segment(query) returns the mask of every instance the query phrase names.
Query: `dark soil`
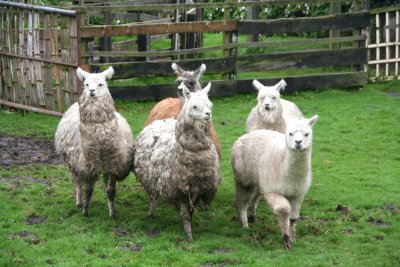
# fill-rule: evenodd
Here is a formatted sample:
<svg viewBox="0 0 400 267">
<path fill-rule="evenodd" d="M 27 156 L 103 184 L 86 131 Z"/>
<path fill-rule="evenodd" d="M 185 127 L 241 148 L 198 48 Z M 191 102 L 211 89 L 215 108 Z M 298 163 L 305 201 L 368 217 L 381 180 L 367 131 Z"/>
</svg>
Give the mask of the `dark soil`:
<svg viewBox="0 0 400 267">
<path fill-rule="evenodd" d="M 135 252 L 139 252 L 141 250 L 142 246 L 141 244 L 133 244 L 129 242 L 127 242 L 121 246 L 121 249 L 124 250 Z"/>
<path fill-rule="evenodd" d="M 33 213 L 34 214 L 30 214 L 27 218 L 26 223 L 29 225 L 38 224 L 42 224 L 46 219 L 43 217 L 41 217 Z"/>
<path fill-rule="evenodd" d="M 60 157 L 56 154 L 54 146 L 54 142 L 51 140 L 40 139 L 32 137 L 16 137 L 8 136 L 0 134 L 0 166 L 8 166 L 16 164 L 19 165 L 39 163 L 46 164 L 57 164 L 62 162 Z"/>
</svg>

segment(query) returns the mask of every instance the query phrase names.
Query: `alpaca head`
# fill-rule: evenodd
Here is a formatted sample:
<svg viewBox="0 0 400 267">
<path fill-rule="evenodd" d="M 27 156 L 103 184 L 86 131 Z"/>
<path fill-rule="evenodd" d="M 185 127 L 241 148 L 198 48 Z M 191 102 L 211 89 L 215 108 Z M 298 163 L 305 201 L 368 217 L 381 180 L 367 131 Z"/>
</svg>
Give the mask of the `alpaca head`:
<svg viewBox="0 0 400 267">
<path fill-rule="evenodd" d="M 195 92 L 190 92 L 188 88 L 184 87 L 183 90 L 183 95 L 185 99 L 185 103 L 182 109 L 182 114 L 186 117 L 184 118 L 196 121 L 210 121 L 212 117 L 211 112 L 212 107 L 212 103 L 208 97 L 208 93 L 211 87 L 211 83 L 208 83 L 206 87 L 199 91 Z"/>
<path fill-rule="evenodd" d="M 89 73 L 85 71 L 84 71 L 80 68 L 78 68 L 76 72 L 78 77 L 83 83 L 84 87 L 83 94 L 87 97 L 94 98 L 98 98 L 104 96 L 109 96 L 110 94 L 108 89 L 107 82 L 106 80 L 111 78 L 113 76 L 114 72 L 113 68 L 109 67 L 108 69 L 100 73 Z"/>
<path fill-rule="evenodd" d="M 318 118 L 318 114 L 308 119 L 296 119 L 290 121 L 287 126 L 286 133 L 286 146 L 291 150 L 298 151 L 307 150 L 311 147 L 312 143 L 312 127 L 316 122 Z"/>
<path fill-rule="evenodd" d="M 205 64 L 202 64 L 199 68 L 194 71 L 186 71 L 184 70 L 179 66 L 175 63 L 174 62 L 171 66 L 177 76 L 176 83 L 177 81 L 178 88 L 177 93 L 180 98 L 184 100 L 183 94 L 183 90 L 184 86 L 191 92 L 195 92 L 199 90 L 201 90 L 201 86 L 199 82 L 201 75 L 205 72 L 206 68 Z"/>
<path fill-rule="evenodd" d="M 274 108 L 275 110 L 279 105 L 280 107 L 280 91 L 285 89 L 286 84 L 283 78 L 280 82 L 273 86 L 265 86 L 258 81 L 257 80 L 253 80 L 253 84 L 254 88 L 258 90 L 258 94 L 257 98 L 258 102 L 258 105 L 260 109 L 266 112 L 274 112 Z"/>
</svg>

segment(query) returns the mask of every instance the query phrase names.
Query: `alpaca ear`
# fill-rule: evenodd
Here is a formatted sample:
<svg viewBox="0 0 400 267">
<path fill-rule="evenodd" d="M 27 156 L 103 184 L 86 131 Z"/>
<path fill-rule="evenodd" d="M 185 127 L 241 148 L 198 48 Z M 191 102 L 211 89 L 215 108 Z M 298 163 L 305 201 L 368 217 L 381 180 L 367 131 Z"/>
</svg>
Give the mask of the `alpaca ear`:
<svg viewBox="0 0 400 267">
<path fill-rule="evenodd" d="M 281 79 L 281 81 L 279 82 L 274 86 L 277 91 L 279 92 L 284 91 L 287 85 L 287 83 L 283 80 L 285 79 Z"/>
<path fill-rule="evenodd" d="M 309 125 L 312 126 L 314 125 L 319 117 L 318 115 L 315 115 L 309 119 L 308 122 Z"/>
<path fill-rule="evenodd" d="M 198 69 L 194 71 L 194 74 L 197 80 L 199 80 L 201 76 L 206 70 L 206 65 L 204 64 L 202 64 Z"/>
<path fill-rule="evenodd" d="M 208 95 L 209 92 L 211 88 L 211 83 L 209 82 L 206 87 L 205 86 L 202 90 L 202 92 Z"/>
<path fill-rule="evenodd" d="M 100 73 L 104 76 L 105 79 L 111 79 L 114 74 L 113 66 L 112 68 L 111 65 L 108 69 Z"/>
<path fill-rule="evenodd" d="M 90 73 L 87 72 L 83 70 L 79 67 L 78 68 L 76 71 L 77 77 L 78 75 L 79 80 L 83 82 L 87 77 Z"/>
<path fill-rule="evenodd" d="M 253 81 L 252 83 L 254 88 L 259 91 L 259 90 L 263 89 L 264 85 L 263 87 L 263 83 L 262 85 L 258 80 L 253 80 Z"/>
<path fill-rule="evenodd" d="M 171 67 L 174 71 L 176 75 L 179 75 L 183 73 L 185 71 L 174 62 L 171 66 Z"/>
</svg>

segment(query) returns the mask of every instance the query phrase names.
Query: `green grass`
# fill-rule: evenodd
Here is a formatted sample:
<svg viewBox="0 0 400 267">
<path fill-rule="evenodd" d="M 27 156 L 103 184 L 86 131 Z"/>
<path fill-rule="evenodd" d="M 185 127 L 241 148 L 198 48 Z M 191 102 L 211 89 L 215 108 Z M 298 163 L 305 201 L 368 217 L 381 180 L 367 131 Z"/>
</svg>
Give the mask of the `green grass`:
<svg viewBox="0 0 400 267">
<path fill-rule="evenodd" d="M 255 103 L 255 94 L 213 99 L 214 107 L 213 113 L 216 129 L 223 148 L 221 167 L 222 183 L 209 211 L 195 212 L 193 220 L 194 242 L 190 244 L 184 241 L 185 235 L 181 227 L 179 216 L 173 207 L 162 203 L 157 210 L 157 216 L 154 220 L 147 217 L 147 196 L 132 175 L 117 186 L 117 220 L 111 220 L 107 218 L 108 211 L 102 183 L 97 184 L 88 218 L 83 217 L 80 210 L 76 210 L 71 194 L 72 188 L 66 166 L 30 165 L 0 168 L 0 266 L 44 266 L 48 265 L 69 266 L 199 266 L 215 264 L 237 266 L 394 266 L 400 264 L 400 179 L 400 123 L 400 98 L 389 97 L 384 91 L 400 91 L 400 82 L 368 84 L 363 91 L 353 91 L 333 89 L 320 91 L 305 92 L 284 96 L 298 105 L 308 118 L 317 113 L 320 117 L 314 129 L 313 164 L 314 180 L 301 210 L 302 220 L 297 226 L 298 238 L 291 252 L 284 250 L 281 241 L 280 232 L 275 219 L 264 203 L 260 204 L 257 221 L 246 231 L 232 218 L 235 214 L 233 203 L 234 187 L 229 157 L 232 144 L 244 131 L 247 115 Z M 30 113 L 24 116 L 4 112 L 0 113 L 0 133 L 12 135 L 30 135 L 52 139 L 59 119 Z M 139 133 L 149 111 L 155 103 L 151 101 L 139 102 L 117 101 L 117 108 L 128 120 L 135 134 Z M 27 217 L 33 214 L 46 218 L 43 224 L 31 225 L 26 224 Z M 48 184 L 38 183 L 31 179 L 18 179 L 14 177 L 29 177 L 46 180 Z M 335 210 L 339 204 L 349 209 L 345 215 Z M 36 237 L 17 237 L 24 229 Z M 124 247 L 142 247 L 137 253 Z M 159 231 L 159 236 L 150 234 Z M 369 222 L 376 220 L 378 225 Z"/>
</svg>

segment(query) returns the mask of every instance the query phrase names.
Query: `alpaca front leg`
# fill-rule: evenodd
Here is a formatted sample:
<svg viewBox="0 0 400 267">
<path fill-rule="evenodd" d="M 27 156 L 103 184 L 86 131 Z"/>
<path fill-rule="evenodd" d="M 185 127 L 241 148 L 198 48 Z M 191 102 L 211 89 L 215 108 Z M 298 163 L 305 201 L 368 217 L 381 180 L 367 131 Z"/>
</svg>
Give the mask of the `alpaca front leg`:
<svg viewBox="0 0 400 267">
<path fill-rule="evenodd" d="M 150 195 L 149 200 L 149 217 L 155 217 L 155 211 L 157 204 L 157 196 L 155 195 Z"/>
<path fill-rule="evenodd" d="M 107 183 L 107 200 L 109 211 L 109 217 L 113 219 L 114 218 L 116 217 L 114 200 L 116 195 L 116 181 L 113 177 L 109 177 L 106 179 Z"/>
<path fill-rule="evenodd" d="M 96 180 L 97 179 L 90 178 L 89 179 L 85 184 L 83 199 L 83 214 L 84 216 L 88 216 L 88 210 L 91 199 L 93 192 L 94 187 Z"/>
<path fill-rule="evenodd" d="M 261 196 L 257 193 L 255 193 L 251 203 L 250 211 L 250 215 L 248 216 L 248 220 L 250 223 L 254 223 L 256 218 L 256 212 L 258 205 L 260 197 Z"/>
<path fill-rule="evenodd" d="M 191 221 L 191 215 L 190 208 L 188 204 L 189 203 L 180 203 L 180 213 L 183 224 L 183 226 L 185 233 L 186 233 L 188 242 L 192 242 L 193 240 L 192 236 Z"/>
<path fill-rule="evenodd" d="M 291 208 L 290 223 L 290 239 L 292 242 L 296 241 L 296 223 L 299 218 L 300 214 L 300 210 L 304 197 L 305 196 L 301 196 L 301 197 L 290 199 Z"/>
<path fill-rule="evenodd" d="M 249 228 L 248 223 L 247 211 L 251 203 L 253 192 L 250 190 L 248 190 L 240 185 L 241 184 L 236 184 L 236 207 L 237 215 L 239 220 L 242 224 L 243 228 L 247 229 Z"/>
<path fill-rule="evenodd" d="M 72 174 L 72 181 L 74 189 L 74 195 L 76 203 L 76 207 L 81 208 L 82 206 L 82 185 L 80 181 L 77 176 L 73 173 Z"/>
<path fill-rule="evenodd" d="M 290 226 L 290 220 L 289 220 L 291 212 L 291 207 L 289 201 L 283 196 L 279 194 L 275 193 L 265 193 L 265 198 L 268 204 L 272 209 L 274 213 L 277 217 L 280 228 L 282 233 L 283 243 L 286 249 L 291 249 L 292 243 L 290 239 L 290 234 L 289 230 Z"/>
</svg>

